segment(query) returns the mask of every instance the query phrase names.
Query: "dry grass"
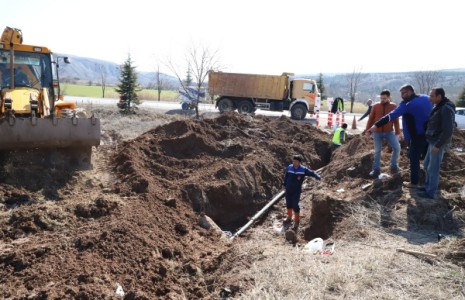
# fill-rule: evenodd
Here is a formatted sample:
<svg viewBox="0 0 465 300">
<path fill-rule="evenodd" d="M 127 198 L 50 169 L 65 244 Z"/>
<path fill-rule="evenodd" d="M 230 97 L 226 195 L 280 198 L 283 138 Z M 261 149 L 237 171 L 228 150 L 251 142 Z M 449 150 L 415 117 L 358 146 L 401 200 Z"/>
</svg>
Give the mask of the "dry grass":
<svg viewBox="0 0 465 300">
<path fill-rule="evenodd" d="M 378 225 L 381 211 L 375 209 L 369 214 L 367 209 L 360 208 L 357 213 L 355 209 L 346 236 L 336 241 L 335 253 L 330 256 L 302 252 L 303 245 L 294 247 L 284 241 L 283 235 L 270 228 L 254 228 L 247 239 L 242 240 L 235 249 L 240 253 L 255 255 L 251 267 L 240 271 L 239 278 L 252 278 L 255 284 L 237 299 L 243 299 L 446 299 L 465 299 L 465 271 L 460 267 L 449 262 L 439 255 L 437 260 L 396 252 L 397 247 L 428 253 L 432 253 L 438 244 L 433 242 L 428 232 L 408 232 L 402 228 L 398 228 L 398 234 L 390 233 Z M 366 232 L 366 238 L 352 237 L 351 232 L 362 231 Z"/>
</svg>

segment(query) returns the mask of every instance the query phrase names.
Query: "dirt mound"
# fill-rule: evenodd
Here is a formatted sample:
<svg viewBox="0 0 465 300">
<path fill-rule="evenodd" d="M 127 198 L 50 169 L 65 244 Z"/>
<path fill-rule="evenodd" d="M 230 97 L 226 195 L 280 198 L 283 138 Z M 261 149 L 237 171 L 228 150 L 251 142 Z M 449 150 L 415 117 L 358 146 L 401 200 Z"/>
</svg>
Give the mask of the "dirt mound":
<svg viewBox="0 0 465 300">
<path fill-rule="evenodd" d="M 371 140 L 361 136 L 351 136 L 348 143 L 332 153 L 330 134 L 311 125 L 282 118 L 253 117 L 229 113 L 213 119 L 196 120 L 188 119 L 174 121 L 147 131 L 133 139 L 121 142 L 119 133 L 105 128 L 104 143 L 94 153 L 95 170 L 75 172 L 57 167 L 32 169 L 22 174 L 11 160 L 0 169 L 0 296 L 9 299 L 47 299 L 52 298 L 95 299 L 115 298 L 116 287 L 121 286 L 126 293 L 125 299 L 216 299 L 224 293 L 236 294 L 246 287 L 231 285 L 232 277 L 222 278 L 222 271 L 251 266 L 246 258 L 238 260 L 222 232 L 207 229 L 198 221 L 204 214 L 210 217 L 224 230 L 234 231 L 252 216 L 281 189 L 284 169 L 293 154 L 302 154 L 305 164 L 322 175 L 323 182 L 308 181 L 301 200 L 304 211 L 300 238 L 351 236 L 362 238 L 367 234 L 350 219 L 353 203 L 384 208 L 381 221 L 387 229 L 399 220 L 391 213 L 399 206 L 411 212 L 409 224 L 437 226 L 454 229 L 457 225 L 446 220 L 438 225 L 436 216 L 445 214 L 453 204 L 463 208 L 459 195 L 464 176 L 462 151 L 453 150 L 445 157 L 441 185 L 447 197 L 439 204 L 428 203 L 407 195 L 401 184 L 408 176 L 408 171 L 377 182 L 369 178 L 373 158 Z M 465 147 L 465 136 L 457 131 L 454 135 L 454 148 Z M 401 169 L 408 170 L 408 161 L 402 149 Z M 383 155 L 383 162 L 386 167 L 389 154 Z M 147 120 L 157 122 L 146 115 Z"/>
</svg>

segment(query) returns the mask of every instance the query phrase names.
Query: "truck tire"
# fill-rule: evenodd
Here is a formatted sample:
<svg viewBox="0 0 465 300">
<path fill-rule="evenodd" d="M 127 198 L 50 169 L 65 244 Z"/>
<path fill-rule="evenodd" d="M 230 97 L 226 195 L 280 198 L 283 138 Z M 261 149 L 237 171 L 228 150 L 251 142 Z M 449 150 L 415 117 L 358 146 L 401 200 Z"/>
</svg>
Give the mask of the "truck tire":
<svg viewBox="0 0 465 300">
<path fill-rule="evenodd" d="M 305 105 L 301 103 L 296 103 L 298 104 L 293 105 L 291 109 L 291 118 L 297 120 L 303 120 L 305 117 L 308 111 Z"/>
<path fill-rule="evenodd" d="M 181 106 L 182 108 L 182 110 L 188 110 L 189 108 L 189 104 L 185 102 L 183 102 Z"/>
<path fill-rule="evenodd" d="M 255 110 L 255 108 L 253 104 L 250 100 L 243 100 L 238 103 L 238 107 L 237 108 L 239 113 L 246 114 L 250 114 L 254 112 Z"/>
<path fill-rule="evenodd" d="M 234 111 L 235 108 L 234 107 L 232 100 L 228 98 L 221 98 L 223 99 L 219 100 L 217 105 L 220 112 L 221 113 L 232 111 Z"/>
</svg>

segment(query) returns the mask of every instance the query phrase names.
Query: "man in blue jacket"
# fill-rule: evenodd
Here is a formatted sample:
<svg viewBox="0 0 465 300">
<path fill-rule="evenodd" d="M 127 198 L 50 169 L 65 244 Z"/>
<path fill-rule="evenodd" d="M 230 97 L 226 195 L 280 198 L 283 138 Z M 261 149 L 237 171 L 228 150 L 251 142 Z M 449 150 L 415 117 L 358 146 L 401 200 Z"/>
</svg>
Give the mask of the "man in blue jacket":
<svg viewBox="0 0 465 300">
<path fill-rule="evenodd" d="M 429 97 L 434 107 L 430 114 L 425 135 L 428 143 L 428 150 L 424 162 L 425 174 L 426 172 L 425 181 L 424 192 L 419 194 L 421 197 L 430 198 L 434 198 L 439 184 L 440 167 L 444 154 L 447 150 L 451 141 L 453 132 L 455 117 L 455 105 L 445 96 L 445 92 L 443 88 L 433 88 L 430 92 Z"/>
<path fill-rule="evenodd" d="M 409 84 L 405 84 L 400 89 L 401 96 L 403 100 L 398 106 L 398 107 L 377 121 L 368 131 L 373 132 L 378 128 L 402 116 L 402 127 L 404 139 L 409 142 L 409 150 L 408 154 L 410 163 L 410 182 L 406 183 L 406 186 L 410 188 L 418 187 L 420 168 L 420 161 L 426 153 L 427 147 L 428 146 L 425 135 L 426 125 L 428 121 L 429 115 L 432 109 L 432 105 L 427 95 L 416 95 L 413 86 Z"/>
<path fill-rule="evenodd" d="M 296 233 L 299 227 L 300 219 L 300 209 L 299 204 L 301 192 L 302 185 L 304 180 L 306 176 L 310 176 L 316 178 L 317 180 L 321 180 L 321 177 L 314 171 L 309 169 L 301 164 L 302 158 L 300 155 L 293 155 L 293 163 L 288 166 L 285 173 L 283 186 L 284 185 L 286 193 L 285 192 L 287 212 L 287 217 L 283 224 L 286 226 L 290 225 L 292 220 L 292 216 L 293 210 L 295 215 L 294 220 L 294 225 L 293 229 Z"/>
</svg>

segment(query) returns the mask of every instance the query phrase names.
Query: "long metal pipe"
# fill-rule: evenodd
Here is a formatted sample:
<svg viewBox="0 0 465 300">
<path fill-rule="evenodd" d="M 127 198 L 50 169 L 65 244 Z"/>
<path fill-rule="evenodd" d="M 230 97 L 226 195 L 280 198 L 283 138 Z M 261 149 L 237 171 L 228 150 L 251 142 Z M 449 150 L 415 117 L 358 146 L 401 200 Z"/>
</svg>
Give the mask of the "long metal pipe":
<svg viewBox="0 0 465 300">
<path fill-rule="evenodd" d="M 283 190 L 279 193 L 265 206 L 251 218 L 247 224 L 246 224 L 235 233 L 230 239 L 231 240 L 238 236 L 250 227 L 253 223 L 256 220 L 281 198 L 285 195 L 285 190 Z"/>
<path fill-rule="evenodd" d="M 251 218 L 248 223 L 247 223 L 234 234 L 230 239 L 231 240 L 238 236 L 250 227 L 254 222 L 257 219 L 273 205 L 280 199 L 285 195 L 285 190 L 283 190 L 279 193 L 264 207 Z M 317 173 L 321 172 L 326 166 L 323 167 L 315 171 Z"/>
</svg>

